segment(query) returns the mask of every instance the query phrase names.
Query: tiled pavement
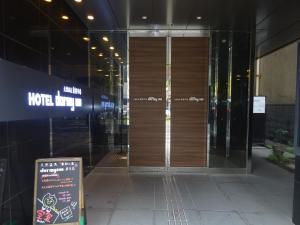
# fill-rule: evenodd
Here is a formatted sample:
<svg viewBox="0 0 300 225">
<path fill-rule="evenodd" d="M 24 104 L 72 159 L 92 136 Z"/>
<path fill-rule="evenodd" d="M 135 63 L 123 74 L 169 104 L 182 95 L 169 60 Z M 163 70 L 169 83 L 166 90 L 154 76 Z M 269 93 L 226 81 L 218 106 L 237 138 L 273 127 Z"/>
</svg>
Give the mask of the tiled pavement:
<svg viewBox="0 0 300 225">
<path fill-rule="evenodd" d="M 291 225 L 293 193 L 293 174 L 271 164 L 259 157 L 254 158 L 254 172 L 250 175 L 220 175 L 202 174 L 198 175 L 192 174 L 130 174 L 124 169 L 116 169 L 112 170 L 103 168 L 95 169 L 85 180 L 87 208 L 87 219 L 88 225 Z M 254 150 L 254 155 L 260 156 L 260 150 Z"/>
</svg>

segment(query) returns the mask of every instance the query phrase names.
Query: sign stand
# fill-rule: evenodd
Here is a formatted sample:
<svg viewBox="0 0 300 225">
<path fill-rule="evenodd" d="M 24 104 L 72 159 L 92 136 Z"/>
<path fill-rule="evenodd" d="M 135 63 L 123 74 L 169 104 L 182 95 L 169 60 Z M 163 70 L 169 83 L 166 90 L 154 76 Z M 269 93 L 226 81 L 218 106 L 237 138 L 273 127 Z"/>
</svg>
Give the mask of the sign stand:
<svg viewBox="0 0 300 225">
<path fill-rule="evenodd" d="M 253 144 L 259 145 L 263 145 L 265 142 L 266 122 L 266 97 L 264 96 L 254 96 L 253 103 Z"/>
<path fill-rule="evenodd" d="M 40 159 L 36 160 L 35 169 L 34 198 L 33 225 L 49 224 L 64 225 L 80 225 L 85 223 L 85 210 L 83 184 L 83 179 L 82 158 L 51 158 L 47 159 Z"/>
</svg>

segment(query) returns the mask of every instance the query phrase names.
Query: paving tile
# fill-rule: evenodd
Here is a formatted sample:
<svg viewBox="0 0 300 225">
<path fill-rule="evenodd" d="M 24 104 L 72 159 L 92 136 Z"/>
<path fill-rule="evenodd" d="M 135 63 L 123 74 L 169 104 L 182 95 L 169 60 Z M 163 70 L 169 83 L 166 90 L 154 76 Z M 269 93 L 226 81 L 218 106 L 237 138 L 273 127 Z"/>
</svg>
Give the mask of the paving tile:
<svg viewBox="0 0 300 225">
<path fill-rule="evenodd" d="M 157 193 L 155 193 L 155 197 L 154 202 L 155 203 L 154 208 L 157 209 L 162 210 L 166 210 L 167 208 L 167 204 L 166 197 L 165 193 L 159 192 Z"/>
<path fill-rule="evenodd" d="M 128 193 L 124 194 L 124 192 L 119 198 L 117 202 L 116 207 L 118 209 L 147 209 L 151 210 L 154 209 L 155 205 L 154 204 L 154 194 L 152 195 L 144 194 L 132 193 Z"/>
<path fill-rule="evenodd" d="M 220 195 L 218 196 L 207 196 L 197 197 L 193 198 L 198 210 L 203 210 L 212 211 L 210 210 L 217 211 L 230 211 L 239 209 L 231 202 L 231 201 Z"/>
<path fill-rule="evenodd" d="M 239 214 L 234 212 L 200 212 L 201 224 L 202 225 L 247 225 L 247 224 Z"/>
<path fill-rule="evenodd" d="M 188 222 L 188 225 L 202 225 L 201 222 L 201 220 L 199 211 L 191 210 L 185 210 L 185 214 Z"/>
<path fill-rule="evenodd" d="M 86 204 L 88 208 L 107 209 L 112 209 L 114 208 L 116 203 L 119 196 L 119 193 L 112 193 L 95 192 L 91 193 L 91 192 L 86 195 Z"/>
<path fill-rule="evenodd" d="M 154 225 L 169 225 L 168 219 L 169 221 L 168 211 L 164 210 L 165 211 L 159 210 L 161 211 L 154 211 Z"/>
<path fill-rule="evenodd" d="M 104 211 L 97 209 L 89 209 L 88 207 L 87 212 L 87 224 L 90 225 L 108 225 L 109 222 L 112 215 L 112 211 Z"/>
<path fill-rule="evenodd" d="M 255 165 L 254 173 L 249 175 L 222 175 L 168 174 L 133 174 L 122 172 L 116 173 L 100 170 L 95 170 L 85 178 L 85 185 L 88 219 L 88 225 L 178 225 L 180 221 L 173 221 L 170 212 L 176 209 L 188 221 L 188 225 L 292 225 L 291 221 L 293 193 L 293 175 L 279 168 L 275 167 L 264 160 L 258 159 Z M 186 221 L 182 221 L 181 225 L 186 225 Z"/>
<path fill-rule="evenodd" d="M 110 225 L 153 225 L 154 221 L 154 216 L 152 210 L 115 210 L 113 213 L 111 220 L 109 224 Z"/>
<path fill-rule="evenodd" d="M 247 214 L 242 214 L 242 218 L 243 217 L 247 220 L 249 225 L 293 225 L 291 219 L 280 214 L 259 213 L 258 213 L 245 213 Z"/>
</svg>

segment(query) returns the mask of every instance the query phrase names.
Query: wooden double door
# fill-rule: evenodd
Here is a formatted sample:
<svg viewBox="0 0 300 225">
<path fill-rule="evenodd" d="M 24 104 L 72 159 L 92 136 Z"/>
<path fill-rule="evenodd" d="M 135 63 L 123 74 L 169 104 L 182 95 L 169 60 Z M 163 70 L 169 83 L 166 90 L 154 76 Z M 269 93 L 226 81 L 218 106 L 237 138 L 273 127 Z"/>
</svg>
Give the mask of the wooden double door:
<svg viewBox="0 0 300 225">
<path fill-rule="evenodd" d="M 181 38 L 183 37 L 174 37 L 168 40 L 169 44 L 167 44 L 167 38 L 155 37 L 131 37 L 129 44 L 130 53 L 129 56 L 129 73 L 130 117 L 129 140 L 130 147 L 129 160 L 129 165 L 133 167 L 206 167 L 207 161 L 208 91 L 209 47 L 209 39 L 201 37 Z M 166 139 L 166 124 L 170 121 L 170 139 Z M 170 103 L 170 119 L 166 110 L 168 102 Z M 167 71 L 171 70 L 170 80 L 167 79 Z M 167 92 L 166 87 L 171 88 Z M 165 93 L 172 93 L 170 96 Z"/>
</svg>

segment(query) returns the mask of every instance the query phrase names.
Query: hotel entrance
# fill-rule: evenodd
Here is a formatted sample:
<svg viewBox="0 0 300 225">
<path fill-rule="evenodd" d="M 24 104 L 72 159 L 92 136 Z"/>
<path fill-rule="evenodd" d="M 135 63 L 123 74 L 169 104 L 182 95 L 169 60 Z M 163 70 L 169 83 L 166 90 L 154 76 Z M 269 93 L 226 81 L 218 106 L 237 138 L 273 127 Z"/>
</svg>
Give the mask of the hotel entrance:
<svg viewBox="0 0 300 225">
<path fill-rule="evenodd" d="M 129 76 L 129 166 L 131 171 L 210 171 L 222 169 L 236 170 L 246 172 L 250 165 L 250 159 L 247 146 L 248 119 L 249 100 L 250 46 L 250 36 L 246 33 L 214 32 L 197 34 L 193 33 L 161 31 L 155 34 L 129 32 L 128 42 Z"/>
<path fill-rule="evenodd" d="M 189 168 L 199 168 L 207 166 L 208 89 L 209 53 L 209 37 L 131 37 L 129 40 L 129 52 L 130 65 L 129 69 L 130 85 L 130 130 L 129 138 L 130 150 L 129 163 L 130 167 L 137 168 L 147 167 L 151 169 Z"/>
</svg>

